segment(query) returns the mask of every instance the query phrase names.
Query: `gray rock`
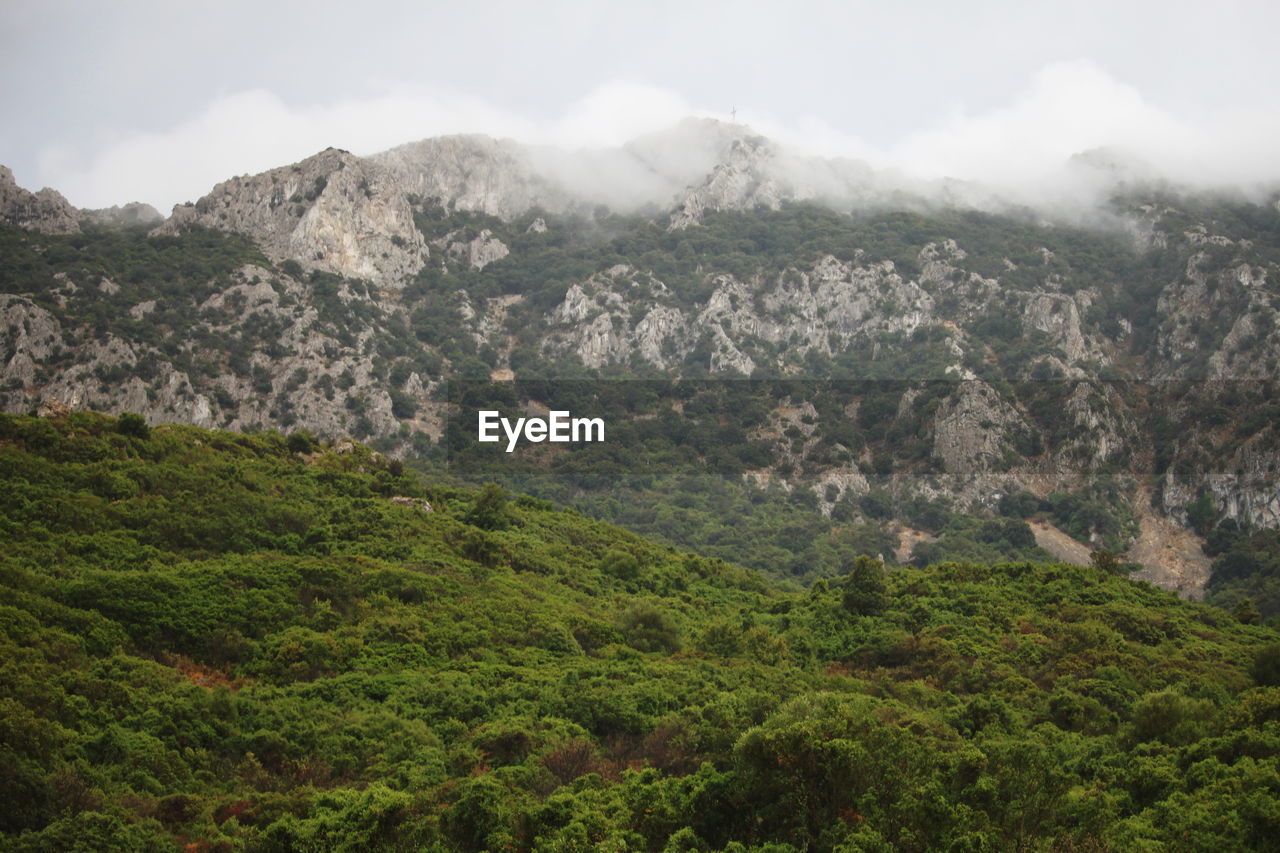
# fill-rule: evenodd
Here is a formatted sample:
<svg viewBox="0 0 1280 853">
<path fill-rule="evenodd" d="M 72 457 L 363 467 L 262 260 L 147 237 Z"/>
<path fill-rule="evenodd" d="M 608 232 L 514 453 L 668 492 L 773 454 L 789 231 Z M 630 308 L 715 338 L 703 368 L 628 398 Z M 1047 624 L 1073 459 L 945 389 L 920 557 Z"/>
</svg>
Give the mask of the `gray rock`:
<svg viewBox="0 0 1280 853">
<path fill-rule="evenodd" d="M 1003 460 L 1013 433 L 1030 428 L 1016 410 L 985 382 L 976 380 L 959 383 L 957 390 L 947 397 L 938 408 L 933 425 L 934 444 L 933 453 L 948 473 L 962 477 L 968 477 L 989 472 Z"/>
<path fill-rule="evenodd" d="M 80 213 L 59 192 L 45 187 L 35 194 L 18 186 L 11 170 L 0 164 L 0 222 L 47 233 L 78 233 L 80 229 Z"/>
<path fill-rule="evenodd" d="M 400 146 L 373 156 L 370 160 L 393 174 L 404 193 L 439 201 L 451 209 L 481 212 L 509 220 L 536 206 L 555 213 L 568 209 L 573 201 L 568 194 L 544 177 L 535 174 L 527 149 L 509 140 L 496 140 L 482 135 L 458 135 L 432 138 Z"/>
<path fill-rule="evenodd" d="M 91 224 L 98 226 L 123 226 L 157 224 L 164 220 L 164 216 L 151 205 L 138 202 L 131 202 L 121 206 L 114 206 L 102 209 L 87 209 L 82 211 L 84 219 Z"/>
<path fill-rule="evenodd" d="M 500 240 L 495 237 L 490 229 L 483 229 L 472 239 L 466 240 L 457 236 L 458 232 L 452 232 L 443 239 L 447 253 L 452 257 L 464 263 L 471 269 L 481 270 L 490 263 L 506 257 L 510 254 L 509 248 Z"/>
<path fill-rule="evenodd" d="M 401 288 L 425 263 L 429 250 L 415 226 L 403 187 L 392 173 L 376 164 L 337 149 L 328 149 L 304 161 L 250 177 L 235 178 L 219 185 L 193 205 L 176 205 L 171 217 L 155 233 L 175 233 L 192 224 L 240 232 L 252 237 L 274 261 L 295 260 L 305 269 L 318 269 L 368 281 L 385 288 Z"/>
</svg>

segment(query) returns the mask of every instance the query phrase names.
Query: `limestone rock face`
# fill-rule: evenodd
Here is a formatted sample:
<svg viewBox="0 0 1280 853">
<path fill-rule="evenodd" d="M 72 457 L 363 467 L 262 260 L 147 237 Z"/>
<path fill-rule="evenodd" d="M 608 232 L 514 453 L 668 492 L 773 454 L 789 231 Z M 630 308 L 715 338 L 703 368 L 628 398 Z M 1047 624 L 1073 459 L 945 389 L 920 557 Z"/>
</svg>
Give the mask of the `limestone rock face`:
<svg viewBox="0 0 1280 853">
<path fill-rule="evenodd" d="M 1001 398 L 991 386 L 979 380 L 960 382 L 956 391 L 946 398 L 937 410 L 934 425 L 934 455 L 948 473 L 965 477 L 987 472 L 1002 459 L 1013 433 L 1027 426 L 1016 410 Z"/>
<path fill-rule="evenodd" d="M 1277 426 L 1273 424 L 1268 430 L 1241 444 L 1221 471 L 1211 474 L 1207 479 L 1217 505 L 1225 517 L 1247 522 L 1257 527 L 1274 528 L 1280 527 L 1280 454 L 1276 448 Z"/>
<path fill-rule="evenodd" d="M 760 205 L 776 211 L 784 198 L 791 198 L 791 193 L 770 175 L 769 165 L 776 155 L 774 147 L 762 137 L 748 137 L 734 140 L 725 161 L 718 164 L 704 182 L 685 197 L 671 218 L 669 229 L 677 230 L 701 223 L 706 211 L 747 210 Z"/>
<path fill-rule="evenodd" d="M 305 269 L 318 269 L 368 281 L 387 288 L 399 288 L 424 265 L 429 249 L 414 224 L 411 210 L 396 176 L 376 164 L 337 149 L 329 149 L 299 163 L 249 177 L 234 178 L 221 184 L 193 205 L 177 205 L 170 219 L 157 229 L 157 233 L 174 233 L 191 224 L 240 232 L 252 237 L 274 261 L 295 260 Z"/>
<path fill-rule="evenodd" d="M 145 413 L 150 422 L 179 421 L 204 426 L 216 425 L 209 416 L 209 399 L 193 393 L 187 376 L 167 365 L 147 382 L 135 374 L 141 352 L 137 346 L 113 334 L 72 345 L 72 339 L 52 315 L 22 297 L 0 296 L 0 341 L 5 351 L 14 353 L 0 369 L 5 391 L 0 393 L 0 401 L 6 411 L 24 411 L 34 403 L 66 407 L 71 409 L 90 408 L 113 413 L 128 411 Z M 74 359 L 66 368 L 52 369 L 53 355 L 64 350 L 74 351 Z M 108 386 L 102 377 L 119 377 L 120 385 Z"/>
<path fill-rule="evenodd" d="M 446 236 L 443 242 L 449 255 L 461 261 L 473 270 L 481 270 L 490 263 L 508 256 L 511 250 L 488 229 L 484 229 L 470 240 L 457 236 L 457 232 L 452 232 Z"/>
<path fill-rule="evenodd" d="M 1275 377 L 1280 358 L 1280 300 L 1274 283 L 1275 269 L 1262 258 L 1253 256 L 1247 241 L 1234 242 L 1224 237 L 1192 231 L 1186 235 L 1191 246 L 1212 246 L 1236 261 L 1225 266 L 1211 257 L 1210 250 L 1201 249 L 1190 253 L 1183 275 L 1162 291 L 1157 302 L 1157 359 L 1153 372 L 1156 379 L 1180 378 L 1218 380 L 1266 379 Z"/>
<path fill-rule="evenodd" d="M 1160 479 L 1158 498 L 1164 512 L 1180 524 L 1188 525 L 1187 509 L 1191 504 L 1207 495 L 1211 497 L 1218 516 L 1246 526 L 1268 528 L 1280 527 L 1280 424 L 1262 412 L 1252 412 L 1245 416 L 1255 422 L 1252 434 L 1223 448 L 1221 444 L 1222 420 L 1229 412 L 1221 404 L 1222 399 L 1241 394 L 1263 395 L 1264 405 L 1274 398 L 1274 379 L 1261 381 L 1230 379 L 1185 384 L 1190 392 L 1182 402 L 1182 410 L 1174 409 L 1170 414 L 1188 428 L 1173 443 L 1170 463 Z M 1204 452 L 1210 447 L 1217 451 L 1213 456 Z"/>
<path fill-rule="evenodd" d="M 1219 514 L 1243 524 L 1265 528 L 1280 528 L 1280 488 L 1276 474 L 1280 467 L 1280 456 L 1274 448 L 1275 439 L 1274 426 L 1269 434 L 1265 433 L 1243 444 L 1224 464 L 1193 479 L 1183 479 L 1173 470 L 1167 471 L 1161 482 L 1161 502 L 1167 513 L 1181 524 L 1188 525 L 1187 508 L 1204 493 L 1210 495 Z"/>
<path fill-rule="evenodd" d="M 569 150 L 521 144 L 477 135 L 446 136 L 413 142 L 370 157 L 394 173 L 407 193 L 453 210 L 483 212 L 509 221 L 535 209 L 556 213 L 574 212 L 591 216 L 598 204 L 617 212 L 645 212 L 659 216 L 675 208 L 669 222 L 673 230 L 699 224 L 707 211 L 748 210 L 760 206 L 775 209 L 788 200 L 837 200 L 844 204 L 887 198 L 890 186 L 878 181 L 865 163 L 796 155 L 738 125 L 707 119 L 687 119 L 668 129 L 640 137 L 616 148 Z M 529 228 L 540 231 L 536 218 Z"/>
<path fill-rule="evenodd" d="M 661 280 L 623 264 L 568 290 L 562 303 L 548 315 L 552 333 L 543 344 L 549 352 L 574 351 L 588 367 L 645 362 L 662 369 L 678 365 L 700 345 L 706 348 L 710 372 L 751 374 L 760 363 L 743 348 L 747 341 L 756 340 L 801 354 L 813 349 L 828 356 L 855 340 L 865 340 L 888 334 L 908 333 L 935 320 L 933 298 L 919 285 L 898 275 L 891 261 L 861 265 L 826 256 L 807 269 L 788 269 L 770 282 L 744 282 L 727 273 L 711 276 L 712 293 L 702 306 L 684 306 Z"/>
<path fill-rule="evenodd" d="M 394 175 L 403 192 L 438 201 L 451 209 L 485 213 L 509 220 L 536 206 L 551 211 L 564 211 L 573 201 L 562 189 L 535 173 L 526 149 L 510 140 L 498 140 L 478 135 L 457 135 L 432 138 L 400 146 L 373 156 L 370 160 Z"/>
<path fill-rule="evenodd" d="M 95 225 L 106 226 L 120 226 L 158 224 L 164 220 L 164 216 L 151 205 L 138 202 L 133 202 L 120 206 L 113 206 L 109 208 L 84 210 L 83 214 L 86 220 Z"/>
<path fill-rule="evenodd" d="M 890 260 L 863 265 L 825 256 L 807 271 L 794 270 L 783 273 L 762 300 L 767 318 L 761 324 L 761 336 L 774 343 L 790 342 L 798 331 L 800 338 L 791 345 L 807 349 L 815 348 L 827 355 L 831 353 L 833 339 L 843 344 L 854 338 L 912 332 L 921 325 L 932 322 L 934 314 L 933 298 L 915 282 L 901 277 Z"/>
<path fill-rule="evenodd" d="M 45 363 L 62 344 L 61 326 L 50 312 L 23 297 L 0 293 L 0 339 L 7 357 L 4 364 L 0 366 L 0 384 L 30 385 L 34 383 L 39 365 Z"/>
<path fill-rule="evenodd" d="M 46 188 L 34 193 L 18 186 L 10 168 L 0 165 L 0 221 L 10 224 L 46 233 L 77 233 L 80 229 L 80 213 L 61 194 L 52 189 Z"/>
<path fill-rule="evenodd" d="M 611 363 L 628 363 L 631 351 L 631 337 L 624 318 L 624 304 L 621 296 L 609 289 L 613 278 L 619 276 L 628 277 L 628 284 L 635 287 L 634 270 L 629 267 L 615 267 L 604 274 L 594 277 L 581 285 L 571 285 L 562 303 L 551 312 L 550 321 L 568 327 L 570 331 L 564 342 L 567 348 L 576 354 L 586 367 L 599 368 Z"/>
<path fill-rule="evenodd" d="M 195 307 L 200 338 L 205 341 L 239 341 L 242 348 L 219 371 L 190 374 L 176 366 L 151 344 L 110 333 L 96 334 L 61 322 L 50 311 L 22 295 L 0 294 L 0 408 L 7 412 L 23 412 L 44 406 L 142 413 L 150 423 L 176 422 L 228 429 L 304 428 L 325 439 L 353 435 L 386 437 L 398 435 L 405 420 L 393 414 L 390 390 L 378 380 L 377 352 L 367 344 L 376 334 L 385 334 L 384 313 L 375 305 L 363 306 L 365 319 L 353 324 L 349 339 L 321 317 L 311 286 L 274 271 L 248 263 L 217 284 L 219 288 Z M 415 373 L 403 384 L 402 397 L 424 413 L 424 419 L 411 421 L 428 433 L 439 428 L 427 415 L 434 384 Z M 185 338 L 178 346 L 193 361 L 217 360 L 230 354 L 222 347 Z M 126 309 L 135 321 L 168 307 L 149 298 Z M 115 297 L 91 281 L 78 284 L 66 277 L 60 281 L 63 292 L 100 291 L 106 300 Z M 335 296 L 339 303 L 349 304 L 368 297 L 342 285 Z M 270 339 L 250 346 L 254 328 L 277 328 Z"/>
<path fill-rule="evenodd" d="M 1110 384 L 1091 381 L 1079 381 L 1065 404 L 1065 413 L 1074 427 L 1072 431 L 1073 437 L 1061 443 L 1057 449 L 1058 465 L 1063 470 L 1081 467 L 1095 467 L 1112 460 L 1119 462 L 1127 461 L 1135 450 L 1136 426 L 1128 415 L 1124 414 L 1125 408 L 1116 388 Z"/>
<path fill-rule="evenodd" d="M 535 208 L 552 213 L 576 212 L 590 216 L 598 204 L 617 212 L 647 211 L 656 214 L 669 210 L 693 187 L 707 180 L 719 163 L 724 162 L 735 139 L 751 135 L 744 128 L 708 119 L 687 119 L 668 129 L 641 136 L 621 146 L 572 150 L 543 146 L 528 146 L 478 135 L 445 136 L 407 144 L 376 155 L 372 159 L 398 174 L 407 192 L 440 203 L 448 209 L 483 212 L 509 221 Z M 535 232 L 545 229 L 545 221 L 536 219 L 528 227 Z"/>
<path fill-rule="evenodd" d="M 1069 360 L 1076 361 L 1086 356 L 1088 350 L 1081 328 L 1081 312 L 1076 301 L 1068 296 L 1052 293 L 1039 293 L 1030 296 L 1025 303 L 1023 322 L 1025 328 L 1037 330 L 1046 333 L 1052 342 L 1064 352 Z"/>
</svg>

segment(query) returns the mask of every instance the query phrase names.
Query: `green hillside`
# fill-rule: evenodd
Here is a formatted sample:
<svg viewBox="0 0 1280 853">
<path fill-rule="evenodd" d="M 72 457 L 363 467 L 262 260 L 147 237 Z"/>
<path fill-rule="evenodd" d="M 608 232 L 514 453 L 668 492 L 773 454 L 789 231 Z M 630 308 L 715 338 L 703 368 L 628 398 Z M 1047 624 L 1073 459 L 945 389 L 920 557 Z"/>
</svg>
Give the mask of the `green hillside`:
<svg viewBox="0 0 1280 853">
<path fill-rule="evenodd" d="M 872 558 L 848 558 L 842 575 L 799 590 L 714 558 L 693 556 L 532 498 L 432 485 L 366 447 L 274 433 L 234 434 L 77 412 L 59 419 L 0 416 L 0 643 L 0 799 L 0 849 L 21 850 L 663 850 L 1275 850 L 1280 830 L 1280 639 L 1275 630 L 1093 568 L 1024 562 L 885 570 Z"/>
</svg>

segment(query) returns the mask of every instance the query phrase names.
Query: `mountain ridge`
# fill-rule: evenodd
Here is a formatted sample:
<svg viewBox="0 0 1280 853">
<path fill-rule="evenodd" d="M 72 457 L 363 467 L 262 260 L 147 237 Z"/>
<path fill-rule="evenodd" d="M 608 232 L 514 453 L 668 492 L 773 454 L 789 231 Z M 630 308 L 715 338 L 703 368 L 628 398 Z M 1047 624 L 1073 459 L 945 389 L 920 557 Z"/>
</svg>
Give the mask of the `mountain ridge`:
<svg viewBox="0 0 1280 853">
<path fill-rule="evenodd" d="M 65 234 L 12 230 L 5 235 L 3 407 L 16 413 L 49 400 L 213 427 L 309 430 L 325 438 L 374 438 L 386 451 L 421 459 L 441 454 L 459 405 L 446 389 L 450 382 L 639 376 L 662 380 L 835 380 L 852 384 L 834 392 L 799 390 L 790 404 L 749 406 L 718 466 L 742 483 L 770 483 L 814 496 L 822 517 L 872 520 L 886 498 L 902 514 L 917 501 L 947 500 L 961 512 L 993 513 L 1009 494 L 1074 495 L 1109 509 L 1074 530 L 1089 545 L 1123 548 L 1148 510 L 1205 534 L 1222 521 L 1265 527 L 1280 525 L 1274 408 L 1279 336 L 1280 208 L 1131 182 L 1104 207 L 1103 227 L 1048 223 L 1017 207 L 994 213 L 893 190 L 861 165 L 793 158 L 742 128 L 695 122 L 583 163 L 588 178 L 618 157 L 654 175 L 640 209 L 617 211 L 585 202 L 551 180 L 567 160 L 498 140 L 469 135 L 421 141 L 366 159 L 333 148 L 290 166 L 228 180 L 160 225 L 92 225 Z M 651 199 L 709 163 L 711 169 L 659 206 Z M 538 392 L 515 390 L 521 406 L 546 406 Z M 854 198 L 859 207 L 840 213 L 831 200 Z M 681 156 L 681 133 L 694 140 L 692 154 Z M 783 412 L 808 405 L 804 419 Z"/>
</svg>

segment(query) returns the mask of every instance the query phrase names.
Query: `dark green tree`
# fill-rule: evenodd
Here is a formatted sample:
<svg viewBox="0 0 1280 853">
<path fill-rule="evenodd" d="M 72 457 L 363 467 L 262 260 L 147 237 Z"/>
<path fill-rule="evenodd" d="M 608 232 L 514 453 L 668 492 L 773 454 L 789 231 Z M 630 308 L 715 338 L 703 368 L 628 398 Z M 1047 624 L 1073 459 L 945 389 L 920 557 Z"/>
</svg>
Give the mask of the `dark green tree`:
<svg viewBox="0 0 1280 853">
<path fill-rule="evenodd" d="M 1280 686 L 1280 643 L 1272 643 L 1261 648 L 1256 654 L 1250 669 L 1250 673 L 1258 685 L 1271 687 Z"/>
<path fill-rule="evenodd" d="M 628 609 L 621 617 L 619 627 L 626 639 L 628 644 L 639 651 L 672 653 L 679 650 L 681 643 L 678 629 L 670 616 L 652 604 L 638 603 Z"/>
<path fill-rule="evenodd" d="M 600 566 L 601 571 L 623 580 L 634 580 L 640 575 L 640 565 L 635 556 L 627 552 L 616 550 L 610 550 L 601 561 Z"/>
<path fill-rule="evenodd" d="M 509 493 L 502 487 L 495 483 L 489 482 L 481 489 L 471 509 L 466 512 L 462 518 L 465 523 L 487 530 L 505 529 L 510 523 L 508 507 Z"/>
<path fill-rule="evenodd" d="M 846 611 L 859 615 L 878 615 L 884 611 L 888 603 L 884 566 L 882 561 L 866 555 L 858 555 L 844 580 L 843 605 Z"/>
<path fill-rule="evenodd" d="M 1212 494 L 1206 493 L 1187 505 L 1186 510 L 1188 521 L 1194 530 L 1203 536 L 1208 534 L 1217 517 L 1218 511 Z"/>
<path fill-rule="evenodd" d="M 290 434 L 287 440 L 287 447 L 291 452 L 304 454 L 312 452 L 316 446 L 316 442 L 313 435 L 308 430 L 299 430 Z"/>
<path fill-rule="evenodd" d="M 117 421 L 116 428 L 120 434 L 146 440 L 149 436 L 149 428 L 144 418 L 138 414 L 126 412 L 120 415 Z"/>
</svg>

